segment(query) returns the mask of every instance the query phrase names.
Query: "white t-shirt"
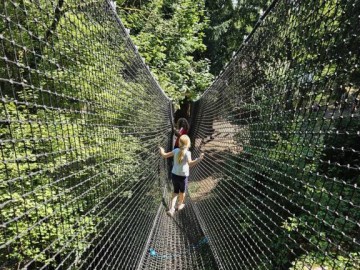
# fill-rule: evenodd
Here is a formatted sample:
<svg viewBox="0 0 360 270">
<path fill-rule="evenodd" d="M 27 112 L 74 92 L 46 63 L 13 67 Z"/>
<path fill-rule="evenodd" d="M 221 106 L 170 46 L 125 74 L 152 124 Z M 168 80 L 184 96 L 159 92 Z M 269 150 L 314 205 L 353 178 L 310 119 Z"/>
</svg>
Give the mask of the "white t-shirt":
<svg viewBox="0 0 360 270">
<path fill-rule="evenodd" d="M 191 159 L 191 152 L 187 150 L 183 159 L 179 164 L 178 160 L 178 156 L 180 152 L 181 148 L 177 148 L 172 151 L 174 154 L 174 164 L 172 169 L 172 173 L 176 175 L 183 176 L 189 176 L 189 168 L 188 161 L 192 160 Z"/>
</svg>

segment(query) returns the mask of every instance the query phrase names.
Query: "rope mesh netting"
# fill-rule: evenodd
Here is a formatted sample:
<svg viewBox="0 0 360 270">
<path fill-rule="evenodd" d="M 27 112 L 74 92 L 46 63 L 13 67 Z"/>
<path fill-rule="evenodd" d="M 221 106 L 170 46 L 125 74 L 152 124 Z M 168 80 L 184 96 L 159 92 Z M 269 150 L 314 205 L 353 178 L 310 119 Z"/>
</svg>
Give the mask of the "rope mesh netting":
<svg viewBox="0 0 360 270">
<path fill-rule="evenodd" d="M 143 269 L 193 269 L 217 269 L 216 264 L 208 244 L 208 239 L 203 233 L 200 225 L 196 217 L 191 199 L 186 199 L 186 210 L 177 212 L 173 219 L 166 215 L 166 208 L 162 207 L 153 231 L 148 248 L 145 252 L 144 260 L 141 264 Z"/>
<path fill-rule="evenodd" d="M 223 269 L 360 269 L 360 246 L 359 242 L 360 222 L 360 173 L 360 127 L 359 112 L 360 72 L 359 68 L 360 32 L 360 1 L 276 1 L 262 17 L 251 34 L 215 82 L 195 105 L 192 124 L 192 134 L 195 150 L 205 152 L 206 160 L 193 170 L 189 190 L 198 211 L 201 223 L 219 266 Z"/>
<path fill-rule="evenodd" d="M 359 1 L 275 1 L 261 19 L 226 69 L 194 106 L 191 124 L 192 154 L 195 158 L 203 151 L 206 158 L 191 171 L 186 208 L 171 218 L 165 214 L 170 189 L 168 164 L 159 157 L 158 146 L 171 147 L 171 104 L 142 60 L 117 16 L 110 1 L 48 0 L 26 1 L 0 1 L 0 85 L 1 97 L 0 120 L 0 269 L 290 269 L 360 269 L 359 225 L 359 134 L 359 77 Z"/>
<path fill-rule="evenodd" d="M 0 269 L 78 269 L 82 268 L 99 269 L 133 269 L 139 263 L 161 201 L 161 187 L 167 174 L 167 165 L 159 159 L 158 145 L 168 145 L 171 132 L 170 102 L 160 88 L 137 52 L 110 3 L 103 1 L 0 1 L 0 86 L 1 94 L 0 123 L 1 156 L 0 160 L 0 248 Z"/>
</svg>

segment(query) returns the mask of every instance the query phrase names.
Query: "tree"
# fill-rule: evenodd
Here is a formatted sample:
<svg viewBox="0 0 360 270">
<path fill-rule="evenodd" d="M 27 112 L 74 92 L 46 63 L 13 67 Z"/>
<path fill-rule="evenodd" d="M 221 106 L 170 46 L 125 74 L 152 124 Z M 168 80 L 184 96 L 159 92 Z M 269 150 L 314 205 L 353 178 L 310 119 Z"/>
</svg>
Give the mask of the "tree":
<svg viewBox="0 0 360 270">
<path fill-rule="evenodd" d="M 120 9 L 121 16 L 126 27 L 131 29 L 132 38 L 134 42 L 138 47 L 141 54 L 164 90 L 176 103 L 184 99 L 195 99 L 206 89 L 213 77 L 209 72 L 209 60 L 197 57 L 207 48 L 203 45 L 204 31 L 209 21 L 205 15 L 204 2 L 200 0 L 193 1 L 189 0 L 179 0 L 175 1 L 161 0 L 153 0 L 141 5 L 137 3 L 131 6 L 122 6 Z"/>
<path fill-rule="evenodd" d="M 106 4 L 91 2 L 83 4 L 70 0 L 51 3 L 45 0 L 33 1 L 24 0 L 18 2 L 4 1 L 0 2 L 0 10 L 6 13 L 7 20 L 0 20 L 1 40 L 0 85 L 1 100 L 0 115 L 0 206 L 0 221 L 5 225 L 0 232 L 0 245 L 5 246 L 0 255 L 0 267 L 36 269 L 44 266 L 62 263 L 64 267 L 77 264 L 82 256 L 93 245 L 92 240 L 104 230 L 111 220 L 118 217 L 110 206 L 123 197 L 130 196 L 126 193 L 140 180 L 136 153 L 144 144 L 136 136 L 125 134 L 131 122 L 143 123 L 144 128 L 150 123 L 161 108 L 149 111 L 137 110 L 138 100 L 131 95 L 141 95 L 152 101 L 156 97 L 147 93 L 151 82 L 142 73 L 136 74 L 136 80 L 125 78 L 127 64 L 134 55 L 114 32 L 119 33 L 118 26 L 106 17 Z M 107 210 L 98 214 L 102 206 Z M 114 54 L 115 49 L 124 53 Z"/>
<path fill-rule="evenodd" d="M 238 50 L 240 46 L 243 42 L 245 37 L 250 34 L 256 22 L 272 1 L 266 0 L 261 0 L 257 1 L 245 0 L 236 1 L 232 0 L 205 0 L 205 6 L 210 22 L 208 27 L 205 32 L 204 44 L 208 47 L 204 55 L 211 60 L 211 73 L 217 75 L 224 67 L 227 62 L 229 62 L 234 53 Z"/>
</svg>

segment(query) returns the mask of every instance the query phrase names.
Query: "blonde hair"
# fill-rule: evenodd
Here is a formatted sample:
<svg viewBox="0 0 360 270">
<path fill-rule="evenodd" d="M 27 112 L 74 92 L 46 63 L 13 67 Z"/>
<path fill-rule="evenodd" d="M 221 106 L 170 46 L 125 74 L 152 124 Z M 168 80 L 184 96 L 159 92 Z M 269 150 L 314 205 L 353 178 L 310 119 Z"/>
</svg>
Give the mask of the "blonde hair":
<svg viewBox="0 0 360 270">
<path fill-rule="evenodd" d="M 178 155 L 178 164 L 179 162 L 180 164 L 184 157 L 186 152 L 190 147 L 191 146 L 190 139 L 187 135 L 182 135 L 179 139 L 179 143 L 180 151 Z"/>
</svg>

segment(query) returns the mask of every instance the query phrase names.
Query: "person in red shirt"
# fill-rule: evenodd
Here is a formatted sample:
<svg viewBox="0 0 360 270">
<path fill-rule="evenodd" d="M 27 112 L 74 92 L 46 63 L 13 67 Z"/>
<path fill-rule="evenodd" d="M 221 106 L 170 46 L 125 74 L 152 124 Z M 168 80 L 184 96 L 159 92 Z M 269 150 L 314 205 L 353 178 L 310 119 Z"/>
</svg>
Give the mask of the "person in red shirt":
<svg viewBox="0 0 360 270">
<path fill-rule="evenodd" d="M 179 140 L 180 136 L 188 134 L 189 129 L 189 125 L 188 121 L 184 118 L 179 118 L 177 122 L 177 128 L 174 127 L 174 133 L 176 137 L 177 137 L 175 142 L 174 149 L 177 148 L 179 148 Z"/>
</svg>

